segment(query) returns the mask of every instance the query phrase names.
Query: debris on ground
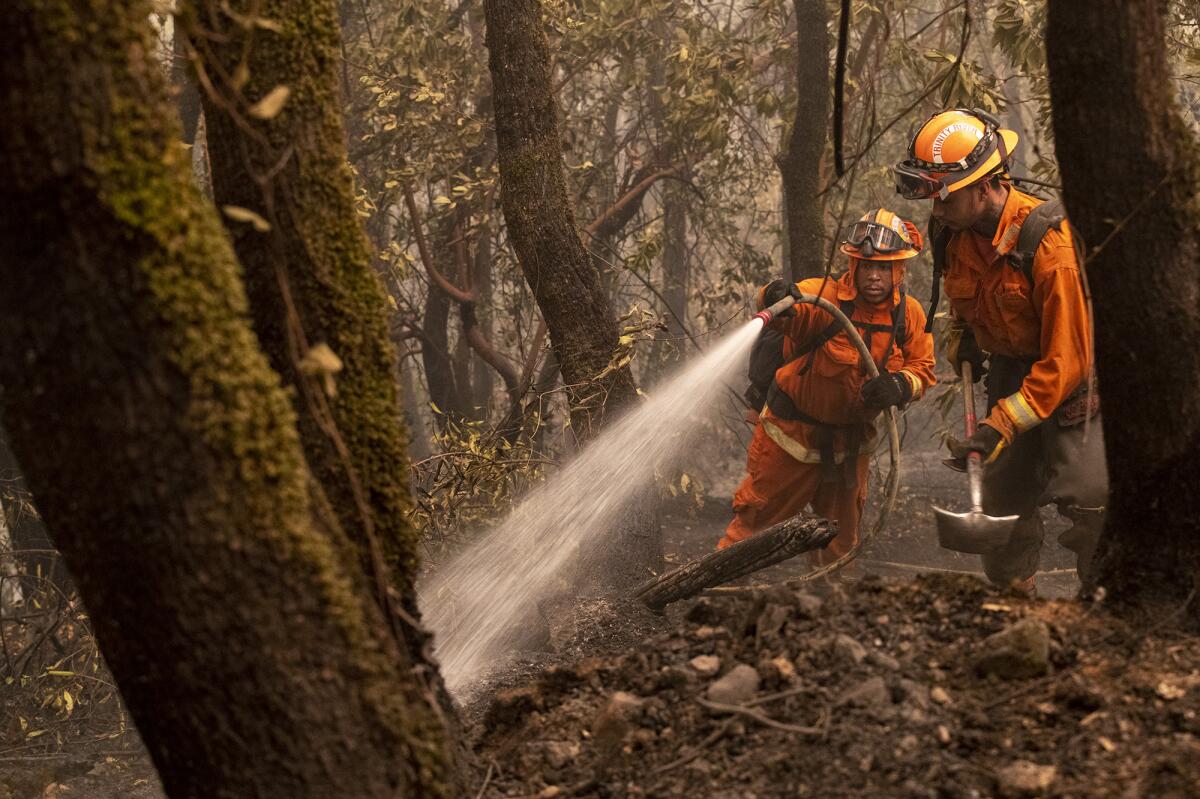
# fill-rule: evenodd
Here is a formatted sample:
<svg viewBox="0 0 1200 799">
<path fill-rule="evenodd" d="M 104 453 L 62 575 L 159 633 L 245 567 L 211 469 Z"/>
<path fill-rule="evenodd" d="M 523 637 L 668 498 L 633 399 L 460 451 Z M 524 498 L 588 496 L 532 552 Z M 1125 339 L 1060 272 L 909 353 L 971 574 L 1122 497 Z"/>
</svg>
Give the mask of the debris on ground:
<svg viewBox="0 0 1200 799">
<path fill-rule="evenodd" d="M 670 610 L 672 624 L 638 643 L 574 663 L 560 663 L 522 687 L 538 697 L 515 714 L 509 694 L 500 694 L 473 733 L 475 751 L 495 771 L 483 796 L 694 797 L 989 797 L 1200 796 L 1200 640 L 1163 625 L 1151 631 L 1115 620 L 1102 606 L 1004 596 L 973 577 L 933 575 L 899 583 L 871 577 L 845 590 L 835 584 L 816 612 L 811 592 L 782 588 L 699 599 Z"/>
</svg>

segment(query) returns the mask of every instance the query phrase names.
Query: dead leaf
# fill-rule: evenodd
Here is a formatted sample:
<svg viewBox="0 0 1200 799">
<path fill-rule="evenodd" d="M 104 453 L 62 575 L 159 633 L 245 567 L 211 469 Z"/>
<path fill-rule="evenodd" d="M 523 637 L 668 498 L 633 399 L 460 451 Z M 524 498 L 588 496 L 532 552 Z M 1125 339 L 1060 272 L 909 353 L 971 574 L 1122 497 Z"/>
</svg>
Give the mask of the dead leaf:
<svg viewBox="0 0 1200 799">
<path fill-rule="evenodd" d="M 1186 690 L 1166 681 L 1161 681 L 1156 687 L 1156 692 L 1159 697 L 1167 701 L 1173 701 L 1182 698 L 1187 692 Z"/>
<path fill-rule="evenodd" d="M 251 224 L 255 230 L 261 233 L 268 232 L 271 228 L 270 224 L 261 216 L 255 212 L 240 206 L 226 205 L 221 208 L 227 217 L 235 221 L 244 222 Z"/>
<path fill-rule="evenodd" d="M 249 115 L 261 120 L 269 120 L 278 115 L 283 108 L 290 94 L 288 86 L 282 84 L 275 87 L 248 110 Z"/>
<path fill-rule="evenodd" d="M 326 343 L 322 342 L 313 346 L 300 361 L 298 365 L 301 372 L 308 376 L 322 378 L 325 393 L 332 398 L 336 393 L 336 384 L 333 376 L 344 368 L 344 363 Z"/>
</svg>

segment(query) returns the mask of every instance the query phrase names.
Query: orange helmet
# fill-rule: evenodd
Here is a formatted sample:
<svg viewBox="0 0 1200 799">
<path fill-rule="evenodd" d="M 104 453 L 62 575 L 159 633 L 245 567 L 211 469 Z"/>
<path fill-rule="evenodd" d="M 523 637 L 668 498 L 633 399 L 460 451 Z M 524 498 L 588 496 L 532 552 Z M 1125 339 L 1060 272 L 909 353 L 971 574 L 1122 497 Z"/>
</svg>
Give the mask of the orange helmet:
<svg viewBox="0 0 1200 799">
<path fill-rule="evenodd" d="M 1000 128 L 1000 123 L 994 116 L 980 109 L 952 109 L 935 114 L 916 130 L 909 147 L 909 157 L 894 167 L 897 192 L 907 199 L 928 199 L 936 196 L 943 200 L 952 192 L 967 186 L 1005 166 L 1018 142 L 1018 135 L 1014 131 Z"/>
<path fill-rule="evenodd" d="M 866 213 L 856 222 L 846 228 L 842 233 L 840 251 L 855 258 L 874 261 L 889 261 L 904 260 L 917 256 L 922 250 L 923 242 L 921 234 L 917 227 L 887 209 L 879 208 Z"/>
</svg>

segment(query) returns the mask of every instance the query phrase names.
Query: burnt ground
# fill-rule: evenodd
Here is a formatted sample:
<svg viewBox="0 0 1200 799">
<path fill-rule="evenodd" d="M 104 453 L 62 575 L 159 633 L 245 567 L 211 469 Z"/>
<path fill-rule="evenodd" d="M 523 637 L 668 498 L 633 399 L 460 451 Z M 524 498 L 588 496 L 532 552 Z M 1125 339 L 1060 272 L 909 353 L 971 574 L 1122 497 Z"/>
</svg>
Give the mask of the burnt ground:
<svg viewBox="0 0 1200 799">
<path fill-rule="evenodd" d="M 942 467 L 928 415 L 908 420 L 900 498 L 889 523 L 844 580 L 791 590 L 778 584 L 808 571 L 803 557 L 741 580 L 737 590 L 676 604 L 663 615 L 604 600 L 548 606 L 542 650 L 520 653 L 510 667 L 485 679 L 464 711 L 480 769 L 475 783 L 479 796 L 673 797 L 874 796 L 924 797 L 1057 796 L 1200 797 L 1200 639 L 1179 631 L 1171 613 L 1144 625 L 1117 621 L 1102 607 L 1065 600 L 1076 590 L 1069 554 L 1054 543 L 1052 514 L 1035 601 L 1009 595 L 978 580 L 978 558 L 942 551 L 935 542 L 931 504 L 960 508 L 966 497 L 962 477 Z M 63 799 L 67 797 L 157 799 L 162 796 L 155 774 L 86 636 L 86 617 L 77 614 L 80 634 L 64 640 L 72 661 L 51 652 L 19 682 L 0 684 L 0 799 Z M 663 530 L 668 561 L 680 562 L 710 551 L 728 520 L 728 496 L 668 508 Z M 1025 677 L 1020 659 L 1000 653 L 993 661 L 1019 666 L 1002 677 L 979 672 L 981 653 L 1002 649 L 987 637 L 1022 620 L 1042 621 L 1032 638 L 1045 644 L 1044 662 Z M 735 690 L 712 688 L 732 672 Z M 740 463 L 713 468 L 738 473 Z"/>
<path fill-rule="evenodd" d="M 471 710 L 473 743 L 484 772 L 479 795 L 538 797 L 869 797 L 1200 797 L 1200 639 L 1181 629 L 1182 609 L 1171 609 L 1144 623 L 1116 619 L 1103 604 L 1072 601 L 1078 587 L 1071 554 L 1055 542 L 1064 525 L 1051 510 L 1044 514 L 1047 530 L 1037 581 L 1038 600 L 1014 595 L 983 582 L 977 557 L 944 551 L 936 543 L 932 504 L 960 510 L 966 501 L 965 477 L 945 468 L 933 435 L 934 413 L 908 420 L 901 491 L 886 530 L 867 546 L 851 573 L 831 583 L 784 587 L 809 570 L 803 557 L 745 578 L 738 588 L 679 603 L 660 617 L 635 607 L 589 606 L 559 627 L 573 633 L 550 643 L 561 656 L 524 657 L 517 667 L 493 679 Z M 709 497 L 702 507 L 678 505 L 663 522 L 668 562 L 680 563 L 710 551 L 729 518 L 729 499 Z M 1025 654 L 1002 639 L 1025 641 Z"/>
<path fill-rule="evenodd" d="M 822 597 L 786 588 L 679 603 L 662 629 L 631 648 L 552 667 L 526 684 L 500 692 L 475 726 L 475 749 L 488 770 L 480 796 L 694 797 L 957 797 L 1034 796 L 1192 797 L 1200 795 L 1200 639 L 1177 631 L 1169 614 L 1149 627 L 1115 621 L 1101 606 L 1004 596 L 971 576 L 937 574 L 899 581 L 873 576 Z M 988 638 L 1018 624 L 1024 649 Z"/>
</svg>

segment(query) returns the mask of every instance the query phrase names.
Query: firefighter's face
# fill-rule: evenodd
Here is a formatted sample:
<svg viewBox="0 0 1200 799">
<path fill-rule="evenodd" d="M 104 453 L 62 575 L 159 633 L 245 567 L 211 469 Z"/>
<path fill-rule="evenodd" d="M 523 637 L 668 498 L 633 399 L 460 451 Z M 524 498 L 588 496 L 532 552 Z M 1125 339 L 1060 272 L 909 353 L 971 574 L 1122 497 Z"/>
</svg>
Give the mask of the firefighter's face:
<svg viewBox="0 0 1200 799">
<path fill-rule="evenodd" d="M 884 302 L 891 294 L 893 290 L 893 282 L 892 263 L 888 261 L 877 261 L 859 260 L 855 275 L 856 289 L 869 302 L 875 304 Z"/>
<path fill-rule="evenodd" d="M 981 220 L 988 209 L 988 193 L 986 184 L 981 183 L 969 186 L 949 194 L 945 200 L 935 197 L 933 201 L 932 216 L 941 224 L 953 231 L 959 231 L 969 229 Z"/>
</svg>

